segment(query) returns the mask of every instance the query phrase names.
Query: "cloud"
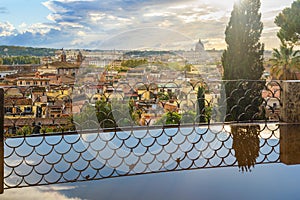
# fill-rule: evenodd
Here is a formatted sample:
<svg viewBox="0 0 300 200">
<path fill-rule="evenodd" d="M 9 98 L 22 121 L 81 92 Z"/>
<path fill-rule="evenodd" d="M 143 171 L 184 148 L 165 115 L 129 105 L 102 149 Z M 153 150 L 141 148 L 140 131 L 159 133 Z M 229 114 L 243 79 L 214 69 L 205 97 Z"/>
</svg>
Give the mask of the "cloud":
<svg viewBox="0 0 300 200">
<path fill-rule="evenodd" d="M 28 32 L 34 34 L 39 34 L 44 35 L 48 33 L 52 30 L 61 30 L 61 28 L 52 24 L 38 23 L 30 25 L 25 24 L 27 23 L 23 23 L 19 26 L 19 30 L 21 34 L 22 33 Z"/>
<path fill-rule="evenodd" d="M 10 36 L 16 33 L 16 30 L 14 26 L 8 22 L 1 23 L 0 21 L 0 37 L 3 37 Z"/>
<path fill-rule="evenodd" d="M 3 7 L 0 7 L 0 14 L 4 14 L 8 13 L 8 12 L 7 8 Z"/>
<path fill-rule="evenodd" d="M 48 199 L 67 200 L 80 200 L 80 198 L 74 198 L 68 197 L 60 193 L 59 194 L 59 190 L 64 190 L 64 188 L 61 189 L 57 188 L 53 188 L 49 187 L 47 190 L 38 188 L 31 187 L 29 188 L 17 189 L 13 189 L 7 190 L 1 195 L 1 199 L 6 200 L 14 200 L 18 199 L 27 200 L 33 200 Z M 66 188 L 69 189 L 73 189 L 71 188 Z"/>
<path fill-rule="evenodd" d="M 121 33 L 101 42 L 95 42 L 89 45 L 95 46 L 102 49 L 141 49 L 145 50 L 152 49 L 161 50 L 172 49 L 176 50 L 178 47 L 189 48 L 194 45 L 194 41 L 180 33 L 172 30 L 154 27 L 146 27 L 144 28 L 134 29 Z"/>
<path fill-rule="evenodd" d="M 224 19 L 229 14 L 221 9 L 200 1 L 166 0 L 130 0 L 126 1 L 118 0 L 111 1 L 111 0 L 78 1 L 72 0 L 60 0 L 58 1 L 48 1 L 43 4 L 52 12 L 48 17 L 53 23 L 57 23 L 66 27 L 75 24 L 77 28 L 83 28 L 87 30 L 78 30 L 78 33 L 72 42 L 72 45 L 82 45 L 84 41 L 88 41 L 92 48 L 98 48 L 94 45 L 98 44 L 110 37 L 117 34 L 147 27 L 156 27 L 172 29 L 193 38 L 196 42 L 199 36 L 205 40 L 207 36 L 211 37 L 212 35 L 223 36 L 226 23 Z M 143 37 L 155 42 L 158 34 L 153 34 L 150 39 L 148 36 Z M 169 46 L 163 42 L 158 46 Z M 91 42 L 91 37 L 97 40 Z M 220 30 L 219 35 L 214 32 Z M 184 46 L 178 46 L 179 49 Z"/>
<path fill-rule="evenodd" d="M 10 45 L 27 46 L 48 47 L 54 46 L 59 47 L 64 47 L 66 44 L 71 42 L 72 38 L 69 34 L 66 34 L 62 31 L 56 29 L 50 28 L 44 32 L 46 30 L 43 30 L 39 32 L 36 30 L 31 30 L 33 31 L 28 30 L 23 32 L 19 32 L 15 34 L 3 36 L 0 36 L 0 43 L 4 45 Z"/>
<path fill-rule="evenodd" d="M 162 28 L 166 28 L 182 34 L 196 41 L 200 38 L 205 41 L 214 40 L 205 44 L 209 48 L 225 48 L 224 37 L 224 31 L 229 20 L 230 14 L 234 0 L 227 1 L 211 0 L 151 0 L 50 0 L 46 0 L 43 4 L 50 12 L 46 16 L 50 23 L 22 24 L 15 29 L 10 23 L 0 23 L 0 41 L 12 44 L 15 42 L 19 44 L 38 46 L 43 44 L 51 47 L 90 48 L 95 48 L 104 41 L 113 36 L 121 33 L 130 32 L 133 34 L 132 30 L 138 30 L 151 27 Z M 274 0 L 274 3 L 263 2 L 262 6 L 264 10 L 263 15 L 263 20 L 265 29 L 263 35 L 264 39 L 271 34 L 275 27 L 273 21 L 278 12 L 283 8 L 282 1 Z M 153 34 L 151 38 L 147 36 L 145 39 L 156 41 L 157 34 Z M 168 46 L 161 41 L 159 46 Z M 222 41 L 216 46 L 217 41 Z M 17 41 L 22 38 L 24 41 Z M 178 48 L 184 47 L 179 45 Z"/>
</svg>

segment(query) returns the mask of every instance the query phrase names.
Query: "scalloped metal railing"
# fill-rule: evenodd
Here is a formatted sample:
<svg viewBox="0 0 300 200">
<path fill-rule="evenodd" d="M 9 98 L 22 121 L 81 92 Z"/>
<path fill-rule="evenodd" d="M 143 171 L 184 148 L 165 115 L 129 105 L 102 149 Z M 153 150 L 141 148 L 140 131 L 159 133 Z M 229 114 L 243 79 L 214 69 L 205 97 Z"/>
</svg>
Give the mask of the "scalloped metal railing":
<svg viewBox="0 0 300 200">
<path fill-rule="evenodd" d="M 266 83 L 262 81 L 242 81 L 218 81 L 208 84 L 202 82 L 192 83 L 184 83 L 185 91 L 177 90 L 166 100 L 164 96 L 158 97 L 156 85 L 140 83 L 127 87 L 127 91 L 135 91 L 137 87 L 143 89 L 144 93 L 138 94 L 134 108 L 139 110 L 139 104 L 146 112 L 149 105 L 160 104 L 160 109 L 167 111 L 166 104 L 171 101 L 174 108 L 181 112 L 181 119 L 170 124 L 165 121 L 159 124 L 152 123 L 151 118 L 140 125 L 134 121 L 123 121 L 128 118 L 119 108 L 120 103 L 128 106 L 129 99 L 136 94 L 131 93 L 129 96 L 121 95 L 107 114 L 97 107 L 92 111 L 103 117 L 103 121 L 90 117 L 89 113 L 85 114 L 83 120 L 72 118 L 64 123 L 58 118 L 53 117 L 43 118 L 24 118 L 16 116 L 11 117 L 4 122 L 11 128 L 18 126 L 37 124 L 44 120 L 48 120 L 51 127 L 56 127 L 57 133 L 47 133 L 42 131 L 38 134 L 26 135 L 7 135 L 4 139 L 4 184 L 4 189 L 54 184 L 95 180 L 118 177 L 154 173 L 209 168 L 231 167 L 236 166 L 242 171 L 252 170 L 253 165 L 279 162 L 279 129 L 276 123 L 280 119 L 277 107 L 281 105 L 278 93 L 282 90 L 279 83 L 274 81 Z M 95 98 L 101 92 L 97 91 L 92 95 L 85 95 L 83 91 L 78 91 L 77 96 L 61 94 L 54 98 L 53 101 L 61 100 L 65 106 L 73 103 L 70 108 L 71 111 L 77 110 L 80 112 L 88 106 L 95 104 Z M 256 93 L 262 96 L 264 91 L 267 98 L 262 98 L 258 109 L 254 99 L 249 105 L 245 105 L 245 98 L 256 89 L 258 84 L 260 89 Z M 209 100 L 201 98 L 190 98 L 191 94 L 195 95 L 199 86 L 204 86 L 211 97 L 218 95 L 219 100 L 213 97 Z M 196 111 L 198 100 L 205 100 L 205 105 L 211 107 L 209 114 L 205 109 Z M 219 92 L 234 82 L 236 88 L 228 94 Z M 117 95 L 110 95 L 101 94 L 105 103 L 112 102 Z M 169 82 L 161 85 L 161 93 L 166 95 Z M 22 95 L 32 94 L 32 87 L 22 91 Z M 184 114 L 192 110 L 198 115 L 186 117 Z M 74 104 L 79 100 L 80 95 L 84 96 L 84 104 Z M 115 86 L 111 86 L 114 92 L 121 87 L 122 83 Z M 145 99 L 143 95 L 151 91 L 153 96 Z M 234 102 L 237 104 L 228 107 L 227 102 Z M 67 128 L 63 126 L 71 122 L 72 126 Z M 274 100 L 278 105 L 274 105 L 270 100 Z M 175 88 L 184 88 L 181 84 Z M 246 116 L 251 110 L 252 116 Z M 230 118 L 230 124 L 224 121 Z M 253 112 L 252 106 L 256 108 Z M 258 118 L 259 114 L 263 118 Z M 107 122 L 111 126 L 106 126 Z M 203 117 L 204 121 L 199 120 Z"/>
<path fill-rule="evenodd" d="M 237 125 L 212 125 L 208 127 L 202 126 L 136 130 L 113 132 L 98 132 L 98 130 L 90 130 L 84 133 L 70 133 L 47 135 L 35 135 L 23 137 L 6 138 L 4 146 L 4 189 L 54 184 L 95 180 L 125 176 L 196 169 L 228 167 L 238 166 L 241 171 L 247 171 L 258 164 L 275 163 L 279 162 L 279 133 L 277 124 L 239 124 Z"/>
</svg>

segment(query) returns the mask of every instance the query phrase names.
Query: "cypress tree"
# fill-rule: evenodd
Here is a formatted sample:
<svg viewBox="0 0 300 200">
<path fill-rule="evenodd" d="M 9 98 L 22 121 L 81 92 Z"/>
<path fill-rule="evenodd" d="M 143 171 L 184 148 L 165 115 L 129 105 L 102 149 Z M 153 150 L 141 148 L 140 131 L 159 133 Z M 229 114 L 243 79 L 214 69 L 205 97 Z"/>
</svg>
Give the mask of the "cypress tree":
<svg viewBox="0 0 300 200">
<path fill-rule="evenodd" d="M 198 87 L 197 98 L 197 106 L 198 104 L 197 112 L 198 122 L 201 123 L 206 122 L 206 117 L 205 113 L 206 115 L 205 108 L 205 91 L 203 87 Z"/>
<path fill-rule="evenodd" d="M 250 81 L 251 80 L 260 80 L 264 70 L 263 63 L 263 59 L 264 45 L 260 41 L 261 34 L 263 29 L 263 25 L 261 21 L 261 14 L 259 11 L 261 5 L 260 0 L 241 0 L 235 3 L 233 10 L 231 14 L 230 20 L 225 32 L 225 40 L 227 44 L 227 48 L 224 52 L 222 58 L 222 62 L 224 70 L 223 80 L 226 80 L 225 88 L 227 100 L 227 114 L 226 121 L 235 121 L 250 120 L 258 118 L 259 109 L 257 108 L 262 104 L 261 92 L 264 82 Z"/>
</svg>

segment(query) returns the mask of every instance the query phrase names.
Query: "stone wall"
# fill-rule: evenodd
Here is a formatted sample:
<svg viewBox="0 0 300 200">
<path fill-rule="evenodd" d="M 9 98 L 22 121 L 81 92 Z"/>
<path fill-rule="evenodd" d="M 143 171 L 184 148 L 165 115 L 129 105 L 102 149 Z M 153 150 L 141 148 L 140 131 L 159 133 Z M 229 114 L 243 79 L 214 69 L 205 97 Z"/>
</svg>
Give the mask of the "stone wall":
<svg viewBox="0 0 300 200">
<path fill-rule="evenodd" d="M 282 122 L 291 123 L 300 123 L 300 81 L 296 81 L 292 80 L 294 81 L 282 81 L 281 86 L 282 86 L 281 99 L 282 106 L 281 107 L 281 112 L 280 110 L 281 115 L 280 117 Z"/>
<path fill-rule="evenodd" d="M 280 161 L 285 164 L 290 165 L 300 164 L 300 125 L 291 125 L 283 124 L 285 125 L 280 125 Z"/>
</svg>

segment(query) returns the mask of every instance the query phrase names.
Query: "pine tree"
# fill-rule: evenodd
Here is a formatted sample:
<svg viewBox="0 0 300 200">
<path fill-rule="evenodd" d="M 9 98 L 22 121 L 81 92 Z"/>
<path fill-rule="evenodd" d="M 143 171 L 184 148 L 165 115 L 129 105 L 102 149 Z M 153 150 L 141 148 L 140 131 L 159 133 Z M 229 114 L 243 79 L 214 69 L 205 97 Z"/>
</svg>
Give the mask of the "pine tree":
<svg viewBox="0 0 300 200">
<path fill-rule="evenodd" d="M 263 28 L 263 25 L 261 21 L 261 15 L 259 11 L 260 7 L 260 0 L 240 0 L 239 2 L 235 3 L 228 26 L 226 27 L 225 36 L 225 40 L 227 44 L 227 48 L 224 52 L 222 58 L 222 62 L 224 70 L 223 80 L 242 80 L 240 81 L 228 81 L 225 86 L 225 89 L 227 98 L 227 121 L 232 120 L 236 121 L 247 120 L 251 120 L 258 117 L 258 108 L 261 104 L 262 100 L 260 97 L 263 84 L 262 82 L 252 81 L 249 80 L 260 80 L 264 70 L 263 65 L 263 59 L 264 45 L 260 43 L 260 39 Z"/>
<path fill-rule="evenodd" d="M 280 13 L 276 16 L 275 20 L 275 24 L 280 27 L 280 29 L 278 35 L 280 39 L 284 39 L 287 42 L 292 45 L 297 44 L 295 45 L 300 45 L 300 0 L 296 0 L 292 3 L 291 7 L 286 8 Z"/>
</svg>

